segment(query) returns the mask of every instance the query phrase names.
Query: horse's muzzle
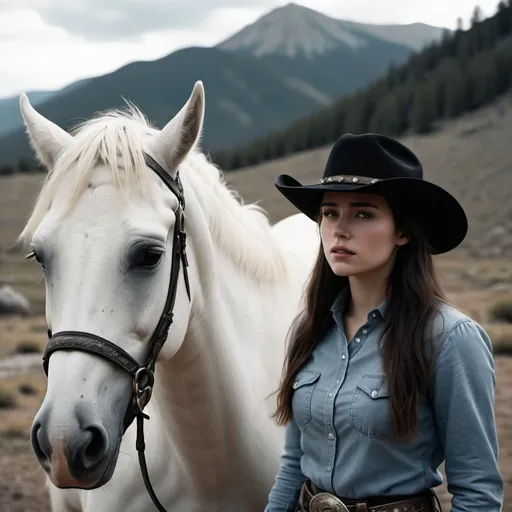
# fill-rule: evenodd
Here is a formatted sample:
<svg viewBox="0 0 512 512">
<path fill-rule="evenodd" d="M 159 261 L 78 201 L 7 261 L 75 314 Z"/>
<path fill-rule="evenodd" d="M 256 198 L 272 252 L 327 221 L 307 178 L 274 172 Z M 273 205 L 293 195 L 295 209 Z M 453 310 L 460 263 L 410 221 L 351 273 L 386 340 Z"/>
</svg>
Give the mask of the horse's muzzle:
<svg viewBox="0 0 512 512">
<path fill-rule="evenodd" d="M 90 489 L 101 487 L 111 478 L 116 454 L 116 449 L 109 441 L 108 433 L 103 426 L 97 423 L 86 423 L 81 420 L 80 414 L 74 415 L 77 420 L 73 428 L 68 427 L 63 429 L 56 428 L 50 429 L 48 423 L 43 416 L 35 419 L 31 432 L 31 441 L 33 449 L 41 465 L 49 476 L 53 484 L 60 488 L 71 488 Z"/>
</svg>

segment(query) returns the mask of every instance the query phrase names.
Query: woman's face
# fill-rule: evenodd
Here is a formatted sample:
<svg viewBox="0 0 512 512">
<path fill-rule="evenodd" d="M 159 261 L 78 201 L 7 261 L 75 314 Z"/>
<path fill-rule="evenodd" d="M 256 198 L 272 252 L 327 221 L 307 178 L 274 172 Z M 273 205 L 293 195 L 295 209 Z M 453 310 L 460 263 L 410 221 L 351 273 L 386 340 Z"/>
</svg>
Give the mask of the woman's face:
<svg viewBox="0 0 512 512">
<path fill-rule="evenodd" d="M 387 269 L 389 271 L 393 265 L 396 248 L 408 242 L 407 238 L 396 231 L 393 214 L 386 201 L 383 197 L 375 194 L 352 192 L 327 192 L 324 196 L 321 208 L 320 232 L 325 256 L 334 273 L 339 276 L 353 276 Z"/>
</svg>

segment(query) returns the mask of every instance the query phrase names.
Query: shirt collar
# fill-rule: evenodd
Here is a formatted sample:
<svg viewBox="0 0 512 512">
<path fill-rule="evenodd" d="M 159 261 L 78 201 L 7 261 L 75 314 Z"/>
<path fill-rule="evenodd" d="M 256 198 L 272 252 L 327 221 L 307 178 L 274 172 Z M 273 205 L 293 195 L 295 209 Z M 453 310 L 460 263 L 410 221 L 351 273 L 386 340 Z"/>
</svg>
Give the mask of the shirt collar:
<svg viewBox="0 0 512 512">
<path fill-rule="evenodd" d="M 348 285 L 343 287 L 331 306 L 331 312 L 334 314 L 343 315 L 349 299 L 350 298 L 349 287 Z M 368 313 L 367 317 L 368 321 L 376 317 L 373 315 L 378 315 L 384 320 L 387 307 L 387 300 L 385 299 L 378 307 Z"/>
</svg>

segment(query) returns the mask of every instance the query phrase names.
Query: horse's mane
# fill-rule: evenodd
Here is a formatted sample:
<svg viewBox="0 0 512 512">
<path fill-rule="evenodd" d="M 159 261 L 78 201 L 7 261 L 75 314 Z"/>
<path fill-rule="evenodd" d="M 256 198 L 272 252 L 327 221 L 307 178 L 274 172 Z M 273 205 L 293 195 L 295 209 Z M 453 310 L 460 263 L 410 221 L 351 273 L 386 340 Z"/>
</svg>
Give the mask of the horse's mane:
<svg viewBox="0 0 512 512">
<path fill-rule="evenodd" d="M 49 208 L 62 179 L 71 180 L 72 187 L 63 211 L 69 211 L 76 203 L 90 182 L 95 167 L 101 163 L 111 168 L 113 184 L 126 192 L 135 189 L 139 191 L 144 190 L 148 172 L 143 156 L 148 140 L 158 133 L 150 124 L 144 115 L 134 106 L 129 103 L 126 109 L 113 109 L 98 113 L 92 118 L 74 127 L 71 131 L 75 141 L 59 154 L 53 169 L 47 176 L 37 197 L 31 214 L 18 239 L 22 243 L 30 239 Z M 221 170 L 207 159 L 196 147 L 179 168 L 183 183 L 194 187 L 194 193 L 204 206 L 211 234 L 218 246 L 238 265 L 256 279 L 264 281 L 280 281 L 285 275 L 285 262 L 272 235 L 268 219 L 263 209 L 254 204 L 245 205 L 234 189 L 227 186 Z"/>
</svg>

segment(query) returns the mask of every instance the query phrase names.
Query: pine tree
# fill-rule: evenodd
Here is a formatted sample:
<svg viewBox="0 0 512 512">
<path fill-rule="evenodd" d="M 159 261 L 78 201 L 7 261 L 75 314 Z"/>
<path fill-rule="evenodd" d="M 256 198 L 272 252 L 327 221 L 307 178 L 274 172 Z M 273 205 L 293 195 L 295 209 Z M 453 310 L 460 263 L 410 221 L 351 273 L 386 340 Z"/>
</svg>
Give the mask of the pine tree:
<svg viewBox="0 0 512 512">
<path fill-rule="evenodd" d="M 416 133 L 427 133 L 432 131 L 434 122 L 436 118 L 435 105 L 435 99 L 434 92 L 430 84 L 426 83 L 421 85 L 417 90 L 414 96 L 411 119 L 411 126 Z"/>
</svg>

